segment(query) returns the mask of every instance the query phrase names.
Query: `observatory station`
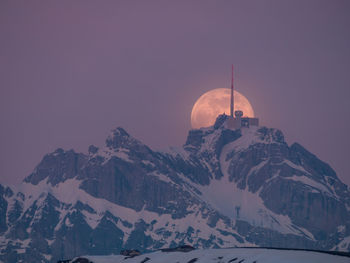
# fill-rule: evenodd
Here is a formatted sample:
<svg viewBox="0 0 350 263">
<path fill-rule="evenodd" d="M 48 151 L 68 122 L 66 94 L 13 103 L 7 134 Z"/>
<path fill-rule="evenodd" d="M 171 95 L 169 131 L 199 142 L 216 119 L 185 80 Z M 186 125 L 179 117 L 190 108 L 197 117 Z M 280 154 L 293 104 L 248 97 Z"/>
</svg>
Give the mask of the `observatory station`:
<svg viewBox="0 0 350 263">
<path fill-rule="evenodd" d="M 243 112 L 239 110 L 234 111 L 234 78 L 233 73 L 234 75 L 234 68 L 232 64 L 232 73 L 231 84 L 230 111 L 230 115 L 227 123 L 229 128 L 234 129 L 238 129 L 242 127 L 259 126 L 259 119 L 257 118 L 244 117 L 244 112 Z"/>
</svg>

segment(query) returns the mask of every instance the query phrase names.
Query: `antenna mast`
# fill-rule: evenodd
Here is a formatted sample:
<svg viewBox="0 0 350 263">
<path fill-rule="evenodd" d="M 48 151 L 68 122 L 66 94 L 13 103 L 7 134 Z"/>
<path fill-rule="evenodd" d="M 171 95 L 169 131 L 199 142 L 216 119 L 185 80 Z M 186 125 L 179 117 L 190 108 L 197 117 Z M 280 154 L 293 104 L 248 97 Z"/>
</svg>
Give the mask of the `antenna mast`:
<svg viewBox="0 0 350 263">
<path fill-rule="evenodd" d="M 234 78 L 233 76 L 234 70 L 233 63 L 232 66 L 232 72 L 231 87 L 231 96 L 230 111 L 230 115 L 232 119 L 234 115 L 234 111 L 233 113 L 234 109 L 234 86 L 233 82 Z"/>
</svg>

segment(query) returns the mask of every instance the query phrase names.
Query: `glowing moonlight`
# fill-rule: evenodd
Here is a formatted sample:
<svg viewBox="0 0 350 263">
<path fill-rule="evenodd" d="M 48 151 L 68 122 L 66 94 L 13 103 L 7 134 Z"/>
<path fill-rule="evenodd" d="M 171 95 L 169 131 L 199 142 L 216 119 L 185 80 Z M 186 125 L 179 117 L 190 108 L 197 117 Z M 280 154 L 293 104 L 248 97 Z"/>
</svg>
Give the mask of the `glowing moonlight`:
<svg viewBox="0 0 350 263">
<path fill-rule="evenodd" d="M 230 114 L 230 98 L 231 90 L 224 88 L 218 88 L 207 92 L 200 97 L 196 102 L 193 107 L 191 114 L 191 122 L 192 128 L 208 127 L 213 125 L 218 115 L 225 113 L 228 115 Z M 254 112 L 252 107 L 248 100 L 245 96 L 238 92 L 234 90 L 234 111 L 239 110 L 243 111 L 243 115 L 247 117 L 254 117 Z"/>
</svg>

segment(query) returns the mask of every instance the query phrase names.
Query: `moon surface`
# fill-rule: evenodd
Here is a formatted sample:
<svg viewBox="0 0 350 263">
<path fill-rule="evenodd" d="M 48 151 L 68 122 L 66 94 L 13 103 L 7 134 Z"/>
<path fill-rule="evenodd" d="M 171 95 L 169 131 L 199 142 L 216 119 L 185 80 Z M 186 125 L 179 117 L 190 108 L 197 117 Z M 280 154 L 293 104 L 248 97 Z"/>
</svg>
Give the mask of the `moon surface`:
<svg viewBox="0 0 350 263">
<path fill-rule="evenodd" d="M 191 116 L 191 122 L 192 128 L 197 129 L 203 127 L 208 127 L 213 125 L 218 115 L 224 113 L 228 115 L 230 114 L 230 100 L 231 90 L 226 88 L 217 88 L 209 91 L 203 94 L 195 103 L 192 109 Z M 243 111 L 243 116 L 248 117 L 254 117 L 254 111 L 251 104 L 245 96 L 238 92 L 234 90 L 234 111 L 239 110 Z"/>
</svg>

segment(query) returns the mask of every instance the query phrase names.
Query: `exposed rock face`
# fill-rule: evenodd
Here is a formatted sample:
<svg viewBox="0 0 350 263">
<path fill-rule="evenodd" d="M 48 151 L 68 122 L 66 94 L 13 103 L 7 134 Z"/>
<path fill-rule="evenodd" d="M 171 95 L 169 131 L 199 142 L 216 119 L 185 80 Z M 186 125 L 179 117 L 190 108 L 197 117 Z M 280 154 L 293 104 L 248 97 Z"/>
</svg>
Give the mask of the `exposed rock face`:
<svg viewBox="0 0 350 263">
<path fill-rule="evenodd" d="M 0 185 L 0 260 L 7 262 L 23 261 L 28 262 L 53 262 L 86 254 L 118 254 L 121 249 L 137 249 L 143 252 L 160 248 L 189 244 L 195 247 L 221 247 L 253 245 L 350 251 L 350 189 L 339 180 L 332 168 L 298 144 L 287 145 L 281 131 L 264 127 L 258 128 L 244 128 L 234 131 L 226 128 L 226 116 L 220 116 L 213 127 L 191 131 L 183 148 L 165 153 L 154 151 L 130 135 L 122 128 L 114 129 L 107 139 L 105 147 L 90 146 L 87 154 L 59 149 L 44 158 L 22 184 L 12 189 Z"/>
<path fill-rule="evenodd" d="M 86 159 L 85 155 L 76 153 L 73 150 L 65 151 L 59 148 L 55 152 L 51 154 L 47 154 L 36 168 L 32 174 L 25 178 L 24 182 L 30 183 L 36 185 L 43 180 L 47 178 L 47 183 L 51 184 L 53 187 L 59 183 L 71 178 L 74 178 L 81 169 L 85 163 Z"/>
</svg>

